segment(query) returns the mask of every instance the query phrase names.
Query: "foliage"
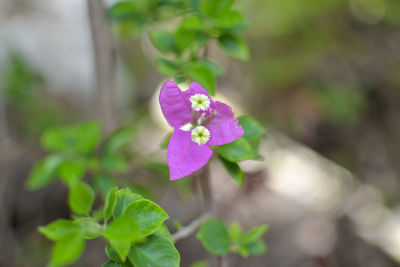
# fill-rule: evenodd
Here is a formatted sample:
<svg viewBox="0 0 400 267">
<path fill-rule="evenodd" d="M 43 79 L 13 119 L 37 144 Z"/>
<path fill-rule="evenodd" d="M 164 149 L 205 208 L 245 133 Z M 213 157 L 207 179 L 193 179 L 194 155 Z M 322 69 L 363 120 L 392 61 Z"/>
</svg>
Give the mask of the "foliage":
<svg viewBox="0 0 400 267">
<path fill-rule="evenodd" d="M 218 219 L 210 219 L 204 223 L 198 232 L 197 237 L 208 251 L 216 255 L 225 255 L 229 253 L 238 253 L 243 257 L 247 257 L 250 255 L 256 255 L 263 254 L 266 250 L 266 246 L 262 238 L 268 229 L 268 225 L 262 225 L 252 228 L 246 233 L 243 232 L 240 226 L 236 221 L 232 223 L 228 229 L 223 222 Z"/>
<path fill-rule="evenodd" d="M 172 266 L 180 266 L 180 255 L 174 245 L 174 241 L 164 222 L 170 217 L 161 207 L 146 196 L 151 194 L 145 189 L 120 182 L 117 175 L 131 171 L 130 162 L 135 156 L 129 146 L 137 131 L 136 125 L 118 129 L 101 141 L 101 124 L 95 121 L 78 124 L 58 126 L 47 128 L 41 136 L 41 146 L 50 153 L 43 159 L 34 165 L 27 181 L 27 187 L 31 190 L 36 190 L 59 180 L 69 188 L 68 203 L 72 215 L 70 219 L 60 219 L 39 228 L 40 232 L 55 243 L 48 266 L 63 266 L 71 264 L 79 259 L 88 239 L 102 238 L 106 241 L 105 252 L 109 259 L 102 267 L 119 266 Z M 236 9 L 233 0 L 212 1 L 208 0 L 123 0 L 115 3 L 107 11 L 113 33 L 122 38 L 138 37 L 147 31 L 151 41 L 160 54 L 156 62 L 159 72 L 180 82 L 188 80 L 199 82 L 211 95 L 215 95 L 217 84 L 215 78 L 225 73 L 215 62 L 207 58 L 209 46 L 213 41 L 231 57 L 243 60 L 247 59 L 249 55 L 248 49 L 240 34 L 246 27 L 246 22 L 240 10 Z M 251 254 L 259 254 L 265 251 L 265 245 L 261 239 L 266 230 L 266 226 L 259 226 L 244 234 L 238 224 L 234 224 L 228 229 L 223 222 L 217 219 L 211 219 L 202 225 L 197 236 L 207 250 L 216 255 L 224 255 L 230 253 L 239 253 L 245 257 Z M 245 116 L 237 118 L 245 133 L 241 138 L 230 144 L 214 148 L 222 164 L 239 186 L 243 184 L 244 176 L 238 162 L 249 159 L 256 159 L 261 157 L 258 151 L 259 141 L 265 130 L 252 118 Z M 168 176 L 166 165 L 147 158 L 141 164 L 160 176 Z M 176 21 L 173 28 L 163 29 L 153 26 L 157 24 L 165 24 L 170 21 Z M 99 209 L 93 210 L 94 202 L 99 197 L 103 204 Z M 171 135 L 167 135 L 160 145 L 167 148 Z M 204 262 L 200 262 L 193 266 L 206 266 Z M 178 230 L 184 227 L 180 224 L 176 223 Z"/>
</svg>

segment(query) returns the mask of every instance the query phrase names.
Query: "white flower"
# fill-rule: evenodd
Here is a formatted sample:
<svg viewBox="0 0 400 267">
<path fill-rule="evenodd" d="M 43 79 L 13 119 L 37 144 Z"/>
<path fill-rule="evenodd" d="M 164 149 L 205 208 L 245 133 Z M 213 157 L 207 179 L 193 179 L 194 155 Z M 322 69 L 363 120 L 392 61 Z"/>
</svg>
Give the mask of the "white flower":
<svg viewBox="0 0 400 267">
<path fill-rule="evenodd" d="M 206 127 L 202 126 L 196 126 L 191 132 L 191 140 L 199 145 L 202 145 L 207 143 L 210 138 L 210 132 Z"/>
<path fill-rule="evenodd" d="M 201 111 L 205 111 L 209 108 L 210 104 L 210 100 L 206 95 L 202 94 L 195 94 L 191 96 L 190 99 L 192 106 L 193 110 L 198 111 L 203 110 Z"/>
</svg>

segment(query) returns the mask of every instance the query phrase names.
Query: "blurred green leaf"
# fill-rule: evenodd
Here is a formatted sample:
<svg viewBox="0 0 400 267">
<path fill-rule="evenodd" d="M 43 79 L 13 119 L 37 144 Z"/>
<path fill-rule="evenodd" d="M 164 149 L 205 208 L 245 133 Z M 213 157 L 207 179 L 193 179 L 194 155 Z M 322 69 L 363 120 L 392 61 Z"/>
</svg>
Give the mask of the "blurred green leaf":
<svg viewBox="0 0 400 267">
<path fill-rule="evenodd" d="M 98 173 L 92 177 L 91 182 L 92 186 L 94 187 L 95 191 L 100 193 L 104 199 L 105 198 L 106 198 L 108 191 L 112 188 L 118 185 L 115 177 L 106 173 Z"/>
<path fill-rule="evenodd" d="M 83 215 L 88 215 L 91 210 L 94 201 L 95 195 L 95 194 L 92 188 L 88 185 L 80 181 L 79 181 L 70 185 L 70 192 L 68 196 L 68 203 L 70 208 L 72 212 Z"/>
<path fill-rule="evenodd" d="M 126 158 L 122 155 L 118 154 L 105 154 L 101 159 L 101 165 L 104 169 L 105 170 L 110 172 L 123 173 L 127 172 L 129 169 L 129 163 Z"/>
<path fill-rule="evenodd" d="M 161 236 L 168 239 L 173 243 L 174 243 L 174 240 L 168 229 L 165 224 L 162 224 L 161 226 L 157 228 L 158 229 L 154 232 L 154 236 L 155 235 Z"/>
<path fill-rule="evenodd" d="M 47 149 L 51 151 L 64 152 L 69 152 L 83 154 L 87 154 L 93 151 L 100 139 L 100 124 L 97 122 L 89 122 L 83 124 L 71 126 L 64 126 L 48 128 L 43 134 L 41 140 L 42 146 Z"/>
<path fill-rule="evenodd" d="M 159 206 L 153 202 L 149 200 L 141 199 L 143 200 L 138 200 L 130 204 L 127 208 L 124 213 L 125 214 L 132 216 L 135 220 L 137 224 L 140 235 L 144 237 L 149 235 L 155 231 L 165 220 L 169 218 L 168 214 Z"/>
<path fill-rule="evenodd" d="M 122 128 L 121 128 L 115 131 L 106 139 L 102 148 L 102 155 L 108 155 L 112 154 L 113 155 L 119 153 L 123 149 L 127 147 L 133 141 L 134 137 L 137 132 L 137 128 L 133 126 L 130 127 Z"/>
<path fill-rule="evenodd" d="M 206 267 L 208 266 L 207 261 L 198 261 L 190 265 L 190 267 Z"/>
<path fill-rule="evenodd" d="M 148 238 L 144 244 L 136 245 L 133 246 L 128 255 L 129 259 L 135 267 L 166 267 L 164 266 L 173 267 L 180 267 L 180 256 L 178 252 L 172 242 L 168 239 L 164 237 L 156 235 L 153 235 Z"/>
<path fill-rule="evenodd" d="M 101 225 L 96 222 L 93 218 L 89 217 L 82 217 L 84 218 L 79 218 L 75 220 L 74 221 L 75 224 L 78 224 L 83 231 L 83 238 L 86 239 L 93 239 L 99 237 L 102 233 L 103 229 Z"/>
<path fill-rule="evenodd" d="M 80 234 L 81 233 L 76 233 L 68 235 L 68 237 L 61 240 L 57 241 L 54 245 L 52 252 L 49 266 L 53 267 L 62 266 L 68 265 L 76 261 L 80 256 L 85 246 L 85 243 Z"/>
<path fill-rule="evenodd" d="M 154 173 L 162 177 L 170 179 L 169 178 L 169 168 L 167 164 L 164 162 L 150 161 L 146 163 L 146 167 Z"/>
<path fill-rule="evenodd" d="M 216 25 L 220 28 L 228 30 L 231 32 L 238 32 L 247 28 L 246 22 L 243 16 L 239 11 L 235 10 L 229 10 L 221 15 L 218 19 L 218 24 Z"/>
<path fill-rule="evenodd" d="M 265 224 L 254 227 L 245 234 L 243 236 L 241 239 L 241 244 L 246 245 L 247 245 L 254 242 L 259 240 L 267 231 L 268 229 L 268 225 Z"/>
<path fill-rule="evenodd" d="M 244 181 L 244 176 L 242 171 L 240 167 L 237 163 L 229 161 L 225 159 L 221 156 L 219 156 L 219 158 L 225 169 L 229 174 L 237 183 L 240 186 L 242 186 Z"/>
<path fill-rule="evenodd" d="M 237 118 L 244 131 L 244 133 L 243 138 L 244 138 L 248 141 L 251 146 L 252 149 L 255 156 L 256 157 L 262 157 L 259 153 L 259 144 L 262 137 L 265 133 L 265 130 L 263 126 L 259 124 L 256 120 L 248 116 L 241 116 Z"/>
<path fill-rule="evenodd" d="M 58 172 L 60 176 L 66 183 L 67 184 L 75 183 L 77 181 L 81 180 L 85 173 L 86 169 L 86 162 L 82 159 L 72 159 L 74 160 L 69 160 L 62 163 L 58 170 Z"/>
<path fill-rule="evenodd" d="M 116 192 L 116 202 L 113 214 L 114 218 L 115 217 L 121 216 L 125 211 L 128 206 L 133 202 L 144 198 L 138 194 L 134 193 L 133 193 L 127 188 L 123 188 L 125 189 L 121 189 Z"/>
<path fill-rule="evenodd" d="M 128 261 L 124 263 L 118 263 L 114 261 L 110 260 L 108 261 L 101 266 L 104 267 L 133 267 L 130 263 L 129 261 Z"/>
<path fill-rule="evenodd" d="M 177 54 L 179 54 L 178 48 L 176 43 L 175 36 L 173 33 L 165 31 L 155 31 L 150 34 L 150 38 L 153 44 L 161 53 L 166 54 L 172 53 Z"/>
<path fill-rule="evenodd" d="M 72 222 L 72 221 L 64 219 L 59 219 L 45 226 L 39 227 L 38 230 L 48 238 L 52 240 L 61 240 L 66 238 L 73 234 L 76 234 L 81 232 L 82 231 L 81 227 L 77 224 Z"/>
<path fill-rule="evenodd" d="M 185 71 L 189 78 L 196 82 L 197 82 L 203 86 L 211 96 L 215 96 L 215 78 L 213 73 L 208 67 L 203 65 L 203 64 L 195 62 L 196 63 L 191 64 Z"/>
<path fill-rule="evenodd" d="M 246 248 L 249 254 L 257 255 L 261 255 L 265 253 L 267 250 L 267 248 L 264 242 L 265 241 L 259 240 L 256 241 L 247 245 L 247 248 Z"/>
<path fill-rule="evenodd" d="M 217 0 L 219 1 L 211 0 L 202 0 L 201 3 L 201 11 L 203 15 L 216 18 L 225 12 L 230 9 L 230 8 L 234 2 L 234 0 Z"/>
<path fill-rule="evenodd" d="M 116 263 L 122 263 L 121 259 L 120 259 L 118 254 L 116 250 L 109 244 L 106 244 L 105 248 L 105 252 L 108 257 L 113 261 Z"/>
<path fill-rule="evenodd" d="M 106 221 L 111 218 L 112 215 L 114 211 L 115 205 L 116 207 L 117 197 L 117 193 L 118 189 L 116 186 L 108 191 L 103 211 L 103 215 L 104 221 Z"/>
<path fill-rule="evenodd" d="M 243 233 L 241 228 L 238 222 L 232 222 L 230 226 L 229 227 L 228 232 L 231 243 L 235 244 L 239 244 L 241 240 Z"/>
<path fill-rule="evenodd" d="M 122 20 L 126 19 L 131 18 L 135 15 L 136 11 L 136 7 L 135 2 L 131 1 L 120 1 L 122 2 L 118 2 L 109 8 L 107 14 L 108 12 L 108 17 L 113 20 Z"/>
<path fill-rule="evenodd" d="M 229 239 L 228 231 L 225 225 L 221 220 L 217 219 L 210 219 L 204 223 L 201 227 L 196 237 L 200 240 L 204 247 L 210 252 L 216 255 L 223 255 L 228 253 L 229 251 L 230 240 Z"/>
<path fill-rule="evenodd" d="M 166 149 L 168 148 L 168 145 L 171 137 L 173 133 L 174 132 L 171 132 L 167 134 L 163 139 L 160 145 L 161 148 Z"/>
<path fill-rule="evenodd" d="M 199 59 L 201 60 L 197 60 L 197 63 L 206 67 L 213 73 L 213 75 L 217 77 L 223 75 L 224 72 L 223 71 L 217 64 L 209 60 L 203 59 Z"/>
<path fill-rule="evenodd" d="M 218 38 L 218 42 L 221 47 L 231 56 L 238 59 L 244 60 L 248 59 L 249 55 L 249 52 L 247 46 L 243 40 L 236 36 L 229 34 L 224 34 Z"/>
<path fill-rule="evenodd" d="M 164 75 L 167 76 L 174 76 L 179 70 L 179 66 L 175 63 L 171 61 L 164 58 L 158 58 L 156 61 L 156 65 L 159 72 Z"/>
<path fill-rule="evenodd" d="M 35 190 L 42 187 L 47 185 L 53 181 L 57 178 L 57 170 L 64 160 L 62 155 L 54 154 L 47 157 L 36 163 L 30 173 L 29 177 L 27 181 L 27 185 L 30 190 Z"/>
</svg>

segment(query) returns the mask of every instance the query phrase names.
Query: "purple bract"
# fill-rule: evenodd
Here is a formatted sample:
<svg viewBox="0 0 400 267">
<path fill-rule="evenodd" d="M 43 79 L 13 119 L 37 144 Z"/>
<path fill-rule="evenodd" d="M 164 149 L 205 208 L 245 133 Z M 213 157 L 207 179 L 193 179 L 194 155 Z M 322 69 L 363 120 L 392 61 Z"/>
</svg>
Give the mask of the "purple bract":
<svg viewBox="0 0 400 267">
<path fill-rule="evenodd" d="M 205 89 L 204 89 L 197 83 L 193 82 L 188 90 L 182 92 L 175 82 L 167 81 L 163 86 L 160 93 L 159 100 L 162 111 L 169 124 L 174 127 L 174 131 L 168 146 L 167 159 L 170 172 L 170 179 L 175 180 L 187 176 L 203 167 L 209 160 L 213 152 L 209 146 L 222 145 L 232 142 L 241 137 L 245 133 L 234 117 L 231 107 L 221 102 L 213 101 Z"/>
</svg>

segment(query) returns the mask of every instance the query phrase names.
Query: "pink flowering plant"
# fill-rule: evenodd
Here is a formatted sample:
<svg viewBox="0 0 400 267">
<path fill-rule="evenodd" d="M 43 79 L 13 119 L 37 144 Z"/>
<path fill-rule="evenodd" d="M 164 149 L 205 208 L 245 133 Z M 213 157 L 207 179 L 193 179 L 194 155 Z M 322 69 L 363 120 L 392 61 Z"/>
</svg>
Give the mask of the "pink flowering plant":
<svg viewBox="0 0 400 267">
<path fill-rule="evenodd" d="M 189 175 L 203 167 L 209 160 L 213 153 L 212 146 L 224 145 L 233 142 L 242 136 L 244 132 L 237 119 L 235 119 L 231 108 L 227 105 L 218 101 L 214 102 L 205 89 L 202 88 L 200 84 L 193 82 L 188 90 L 181 91 L 176 82 L 168 81 L 163 86 L 160 93 L 159 99 L 162 111 L 169 124 L 174 127 L 174 131 L 169 142 L 167 159 L 170 172 L 170 179 L 175 180 Z"/>
<path fill-rule="evenodd" d="M 158 71 L 170 78 L 161 88 L 159 101 L 164 117 L 174 129 L 168 142 L 167 161 L 170 181 L 196 174 L 205 203 L 206 209 L 195 221 L 187 226 L 173 228 L 167 221 L 170 216 L 155 201 L 150 189 L 145 189 L 131 181 L 124 181 L 122 177 L 136 176 L 139 169 L 150 169 L 149 165 L 139 165 L 149 159 L 134 160 L 139 153 L 129 146 L 138 130 L 135 124 L 120 128 L 110 133 L 102 134 L 102 124 L 96 121 L 67 126 L 58 126 L 47 129 L 42 135 L 41 145 L 50 154 L 34 165 L 27 182 L 28 189 L 35 190 L 59 180 L 69 189 L 67 202 L 71 213 L 70 218 L 54 220 L 38 230 L 54 243 L 48 265 L 53 267 L 70 265 L 80 259 L 88 239 L 102 238 L 106 241 L 105 253 L 108 259 L 102 267 L 180 267 L 180 254 L 175 246 L 176 242 L 197 232 L 196 236 L 207 251 L 217 256 L 222 267 L 227 265 L 228 254 L 237 253 L 244 257 L 263 254 L 267 249 L 262 238 L 267 230 L 267 225 L 256 226 L 245 233 L 236 221 L 227 226 L 218 216 L 218 210 L 213 199 L 208 164 L 214 154 L 230 176 L 241 186 L 244 182 L 245 176 L 238 163 L 245 160 L 261 158 L 258 149 L 260 140 L 264 133 L 263 127 L 255 120 L 247 116 L 235 118 L 231 107 L 224 103 L 212 100 L 216 87 L 216 77 L 223 74 L 223 70 L 207 56 L 212 40 L 233 58 L 245 60 L 248 56 L 248 48 L 239 33 L 247 26 L 240 10 L 234 9 L 233 0 L 223 1 L 200 0 L 194 1 L 134 0 L 116 2 L 108 11 L 108 17 L 117 37 L 129 38 L 140 36 L 147 29 L 154 47 L 160 52 L 156 64 Z M 180 20 L 172 30 L 153 30 L 151 25 L 170 20 Z M 192 82 L 188 90 L 182 91 L 178 85 L 184 81 Z"/>
</svg>

